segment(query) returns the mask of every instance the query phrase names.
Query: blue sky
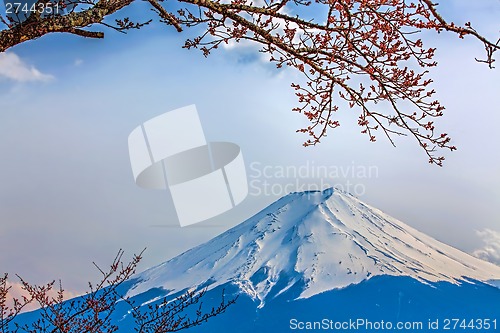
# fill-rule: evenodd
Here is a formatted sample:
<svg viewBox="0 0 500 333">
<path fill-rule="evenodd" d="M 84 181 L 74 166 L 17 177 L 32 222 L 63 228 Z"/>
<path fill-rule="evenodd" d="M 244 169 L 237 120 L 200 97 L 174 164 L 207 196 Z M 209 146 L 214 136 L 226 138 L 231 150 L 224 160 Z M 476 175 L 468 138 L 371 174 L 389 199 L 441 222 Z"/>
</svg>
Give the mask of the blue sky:
<svg viewBox="0 0 500 333">
<path fill-rule="evenodd" d="M 500 138 L 497 124 L 500 119 L 500 73 L 474 61 L 483 55 L 483 47 L 473 39 L 460 40 L 452 34 L 424 34 L 429 46 L 437 45 L 439 66 L 432 70 L 438 97 L 448 110 L 439 125 L 452 136 L 459 150 L 448 154 L 444 168 L 428 165 L 424 154 L 411 138 L 398 138 L 394 149 L 381 135 L 377 143 L 369 143 L 356 126 L 357 115 L 348 110 L 340 112 L 341 127 L 330 134 L 320 146 L 305 149 L 300 145 L 305 138 L 294 131 L 306 124 L 303 117 L 290 111 L 296 105 L 290 82 L 302 80 L 297 73 L 287 70 L 277 71 L 250 48 L 243 47 L 219 51 L 206 59 L 199 52 L 182 49 L 183 41 L 190 33 L 180 35 L 171 29 L 156 25 L 124 35 L 107 30 L 105 40 L 89 40 L 67 35 L 54 35 L 20 45 L 0 55 L 0 223 L 0 260 L 2 271 L 17 273 L 36 284 L 60 277 L 68 288 L 77 292 L 85 289 L 86 282 L 97 277 L 92 260 L 106 266 L 120 247 L 132 254 L 148 247 L 141 268 L 157 264 L 218 234 L 248 217 L 278 196 L 250 196 L 234 210 L 195 227 L 178 229 L 167 193 L 140 189 L 135 185 L 128 160 L 127 136 L 136 126 L 157 115 L 185 105 L 196 104 L 208 141 L 233 141 L 241 146 L 250 178 L 256 175 L 255 168 L 315 165 L 346 171 L 374 166 L 377 172 L 369 177 L 340 177 L 328 182 L 345 187 L 348 182 L 359 186 L 361 199 L 438 239 L 468 252 L 483 248 L 485 239 L 494 249 L 500 230 L 497 208 L 500 201 L 500 155 L 496 146 Z M 459 23 L 470 20 L 478 30 L 495 39 L 499 31 L 500 4 L 497 0 L 473 1 L 448 1 L 442 11 L 445 16 Z M 311 177 L 301 183 L 320 184 L 321 180 Z M 287 178 L 272 180 L 282 185 L 293 181 Z"/>
</svg>

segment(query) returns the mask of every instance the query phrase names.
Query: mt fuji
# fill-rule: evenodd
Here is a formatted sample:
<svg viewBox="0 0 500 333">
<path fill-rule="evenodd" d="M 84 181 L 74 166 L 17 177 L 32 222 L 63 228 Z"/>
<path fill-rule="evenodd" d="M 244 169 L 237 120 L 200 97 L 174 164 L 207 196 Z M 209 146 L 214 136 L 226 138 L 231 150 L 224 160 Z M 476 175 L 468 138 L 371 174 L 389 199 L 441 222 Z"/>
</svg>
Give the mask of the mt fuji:
<svg viewBox="0 0 500 333">
<path fill-rule="evenodd" d="M 153 297 L 174 295 L 189 288 L 202 287 L 214 292 L 223 288 L 240 297 L 229 313 L 234 312 L 231 318 L 239 323 L 249 321 L 237 331 L 252 331 L 252 327 L 261 325 L 261 329 L 272 331 L 269 319 L 273 323 L 281 316 L 284 321 L 296 314 L 308 315 L 312 318 L 319 315 L 359 316 L 412 317 L 420 312 L 426 320 L 447 312 L 450 316 L 485 317 L 500 316 L 500 290 L 493 286 L 500 278 L 500 267 L 476 258 L 432 238 L 362 202 L 352 195 L 331 188 L 323 191 L 292 193 L 282 198 L 249 219 L 209 241 L 157 266 L 138 274 L 127 293 L 131 297 L 148 294 Z M 237 330 L 224 328 L 224 315 L 215 320 L 212 329 L 218 332 L 232 332 Z M 279 326 L 278 331 L 286 331 L 285 326 Z M 341 312 L 335 305 L 342 307 Z"/>
<path fill-rule="evenodd" d="M 473 323 L 474 331 L 480 326 L 483 332 L 487 321 L 490 332 L 500 327 L 500 289 L 494 286 L 500 281 L 500 267 L 476 258 L 432 238 L 364 203 L 353 196 L 335 189 L 328 190 L 293 193 L 283 197 L 249 219 L 207 242 L 157 266 L 136 275 L 126 283 L 124 293 L 137 304 L 147 305 L 158 304 L 165 297 L 174 298 L 186 291 L 206 288 L 205 305 L 218 306 L 222 292 L 237 301 L 226 312 L 198 327 L 190 328 L 188 332 L 286 332 L 297 330 L 331 330 L 339 328 L 366 332 L 373 331 L 373 323 L 391 323 L 390 328 L 396 329 L 398 323 L 413 323 L 413 331 L 432 332 L 449 331 L 452 318 Z M 132 321 L 130 312 L 116 314 L 116 320 L 122 322 L 119 332 L 127 332 L 127 322 Z"/>
<path fill-rule="evenodd" d="M 279 294 L 298 283 L 303 283 L 305 287 L 298 298 L 308 298 L 328 290 L 343 288 L 378 275 L 409 276 L 423 283 L 443 281 L 459 284 L 468 278 L 483 281 L 500 279 L 500 267 L 473 257 L 447 245 L 443 244 L 347 194 L 330 189 L 320 192 L 293 193 L 277 201 L 253 217 L 210 241 L 174 258 L 137 276 L 142 281 L 131 289 L 130 294 L 142 293 L 154 287 L 162 287 L 173 291 L 208 283 L 209 289 L 230 282 L 238 285 L 241 291 L 259 302 L 259 306 L 263 307 L 269 293 Z M 286 275 L 289 281 L 286 286 L 276 286 L 281 275 Z"/>
</svg>

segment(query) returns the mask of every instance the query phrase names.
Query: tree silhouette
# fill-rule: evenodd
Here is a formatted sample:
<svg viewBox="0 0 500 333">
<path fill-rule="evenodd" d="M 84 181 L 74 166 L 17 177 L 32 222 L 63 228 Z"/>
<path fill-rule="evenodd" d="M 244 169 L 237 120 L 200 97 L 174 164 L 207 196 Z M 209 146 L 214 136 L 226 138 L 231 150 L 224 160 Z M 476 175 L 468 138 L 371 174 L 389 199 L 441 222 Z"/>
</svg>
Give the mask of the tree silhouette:
<svg viewBox="0 0 500 333">
<path fill-rule="evenodd" d="M 7 274 L 0 278 L 0 333 L 15 333 L 19 332 L 38 333 L 111 333 L 116 331 L 120 328 L 112 317 L 117 311 L 117 307 L 120 301 L 129 306 L 129 312 L 135 321 L 134 330 L 138 333 L 158 333 L 175 332 L 202 324 L 211 318 L 223 313 L 230 305 L 234 304 L 235 299 L 225 300 L 223 294 L 219 305 L 206 310 L 202 306 L 202 300 L 207 290 L 190 290 L 174 299 L 165 298 L 159 302 L 150 304 L 146 306 L 137 305 L 129 298 L 120 292 L 120 286 L 132 277 L 142 256 L 142 252 L 126 264 L 122 261 L 123 251 L 120 250 L 107 271 L 96 265 L 102 276 L 97 284 L 89 283 L 89 292 L 79 297 L 64 301 L 64 291 L 61 285 L 55 290 L 55 280 L 43 286 L 32 285 L 18 276 L 22 287 L 26 294 L 20 299 L 13 298 L 9 305 L 9 291 L 12 287 L 7 284 Z M 34 322 L 21 324 L 16 321 L 22 310 L 31 303 L 35 303 L 40 306 L 37 318 Z M 132 327 L 124 327 L 127 331 L 132 331 Z"/>
<path fill-rule="evenodd" d="M 317 145 L 329 130 L 341 126 L 335 115 L 340 108 L 355 108 L 359 115 L 358 124 L 371 141 L 375 141 L 377 131 L 384 134 L 394 146 L 393 136 L 406 135 L 413 136 L 426 153 L 430 163 L 441 165 L 445 157 L 436 154 L 437 148 L 455 150 L 447 133 L 438 132 L 434 125 L 434 119 L 442 116 L 444 108 L 435 98 L 427 68 L 437 66 L 434 57 L 435 48 L 425 48 L 420 35 L 427 30 L 452 32 L 462 38 L 469 36 L 483 43 L 486 58 L 477 60 L 493 68 L 494 54 L 500 47 L 500 41 L 490 41 L 477 32 L 469 22 L 460 27 L 441 16 L 437 5 L 430 0 L 290 0 L 178 0 L 174 2 L 159 0 L 146 0 L 154 14 L 149 22 L 133 22 L 128 16 L 108 23 L 107 17 L 132 4 L 135 0 L 39 0 L 31 6 L 11 8 L 11 14 L 0 18 L 5 28 L 0 33 L 0 52 L 18 44 L 55 32 L 63 32 L 91 38 L 103 38 L 105 33 L 88 28 L 101 26 L 122 32 L 142 28 L 155 18 L 181 32 L 186 28 L 201 27 L 201 34 L 185 42 L 184 48 L 199 48 L 206 57 L 224 43 L 248 40 L 261 46 L 261 52 L 267 53 L 277 67 L 290 66 L 303 73 L 307 80 L 305 84 L 292 84 L 298 99 L 298 106 L 292 110 L 305 114 L 311 124 L 297 131 L 309 134 L 304 146 Z"/>
</svg>

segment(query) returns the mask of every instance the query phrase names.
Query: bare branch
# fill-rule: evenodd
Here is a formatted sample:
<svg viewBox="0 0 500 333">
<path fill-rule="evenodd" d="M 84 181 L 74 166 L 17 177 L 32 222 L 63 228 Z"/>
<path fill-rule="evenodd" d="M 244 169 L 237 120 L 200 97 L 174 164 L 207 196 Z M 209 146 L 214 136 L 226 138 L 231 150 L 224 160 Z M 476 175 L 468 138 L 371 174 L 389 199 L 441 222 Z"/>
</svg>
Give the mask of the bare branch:
<svg viewBox="0 0 500 333">
<path fill-rule="evenodd" d="M 60 281 L 58 289 L 54 290 L 55 281 L 40 286 L 30 284 L 18 276 L 20 282 L 27 295 L 21 300 L 14 299 L 11 308 L 7 303 L 8 293 L 11 287 L 7 283 L 7 274 L 0 278 L 0 333 L 15 333 L 20 330 L 31 333 L 68 333 L 72 332 L 99 333 L 112 333 L 118 330 L 117 322 L 113 321 L 113 315 L 116 311 L 118 302 L 122 301 L 130 306 L 130 311 L 133 315 L 136 323 L 135 331 L 139 333 L 153 333 L 174 332 L 202 324 L 211 318 L 223 313 L 231 305 L 235 303 L 236 298 L 226 300 L 223 290 L 219 305 L 206 310 L 202 309 L 202 300 L 208 290 L 204 289 L 199 291 L 191 290 L 174 299 L 166 298 L 148 305 L 135 305 L 133 301 L 120 292 L 119 287 L 133 275 L 144 251 L 135 256 L 126 264 L 123 260 L 124 250 L 119 250 L 109 268 L 105 270 L 95 263 L 93 263 L 102 275 L 100 280 L 96 284 L 89 283 L 89 290 L 86 294 L 68 301 L 64 300 L 64 290 Z M 20 326 L 14 321 L 26 305 L 34 301 L 41 307 L 37 314 L 38 318 L 33 323 Z M 198 307 L 193 315 L 187 315 L 187 310 L 192 308 L 197 303 Z"/>
<path fill-rule="evenodd" d="M 432 119 L 443 116 L 444 107 L 434 98 L 435 92 L 431 87 L 432 79 L 428 78 L 428 67 L 436 66 L 433 48 L 425 48 L 423 41 L 417 37 L 422 30 L 450 31 L 462 38 L 467 35 L 474 37 L 485 46 L 486 59 L 478 60 L 493 68 L 494 54 L 500 47 L 500 39 L 494 43 L 480 34 L 468 23 L 463 27 L 447 21 L 441 16 L 432 0 L 319 0 L 312 2 L 305 0 L 268 0 L 258 6 L 250 0 L 177 0 L 186 6 L 175 13 L 170 12 L 162 0 L 147 0 L 160 21 L 173 26 L 180 33 L 184 27 L 204 27 L 196 38 L 186 40 L 184 48 L 198 48 L 207 56 L 222 45 L 246 39 L 261 46 L 261 52 L 267 53 L 278 68 L 288 66 L 300 71 L 306 79 L 306 84 L 293 84 L 299 103 L 293 110 L 306 116 L 311 124 L 299 130 L 311 137 L 304 142 L 304 146 L 317 145 L 330 130 L 340 126 L 335 113 L 346 108 L 356 109 L 359 115 L 358 124 L 371 141 L 376 141 L 376 132 L 381 131 L 394 146 L 394 136 L 408 135 L 414 138 L 428 156 L 430 162 L 441 166 L 444 157 L 435 155 L 438 149 L 455 150 L 447 133 L 437 133 Z M 134 0 L 101 0 L 95 4 L 90 0 L 74 0 L 86 6 L 61 15 L 31 17 L 21 24 L 14 25 L 0 17 L 0 21 L 9 27 L 0 32 L 0 52 L 27 40 L 35 39 L 52 32 L 65 32 L 92 38 L 103 38 L 103 33 L 86 30 L 97 23 L 123 33 L 127 29 L 139 29 L 150 22 L 134 23 L 128 18 L 116 20 L 116 26 L 105 22 L 106 17 L 131 4 Z M 317 13 L 314 20 L 290 14 L 289 6 L 310 7 Z"/>
<path fill-rule="evenodd" d="M 157 11 L 158 15 L 168 23 L 174 26 L 178 32 L 182 32 L 182 28 L 175 16 L 173 15 L 163 8 L 157 0 L 147 0 L 154 8 Z"/>
</svg>

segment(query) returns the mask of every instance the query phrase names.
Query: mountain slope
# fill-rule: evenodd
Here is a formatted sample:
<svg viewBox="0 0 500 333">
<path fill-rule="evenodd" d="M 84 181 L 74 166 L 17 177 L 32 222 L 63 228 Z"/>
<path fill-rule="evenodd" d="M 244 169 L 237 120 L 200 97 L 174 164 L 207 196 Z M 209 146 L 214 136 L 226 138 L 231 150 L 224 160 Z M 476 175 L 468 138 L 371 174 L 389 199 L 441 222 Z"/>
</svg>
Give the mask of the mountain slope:
<svg viewBox="0 0 500 333">
<path fill-rule="evenodd" d="M 424 283 L 443 281 L 458 285 L 469 280 L 483 281 L 500 279 L 500 267 L 480 260 L 442 243 L 363 203 L 351 195 L 331 189 L 320 192 L 293 193 L 277 201 L 251 218 L 206 243 L 192 249 L 158 266 L 152 268 L 136 276 L 138 282 L 129 290 L 129 296 L 141 294 L 151 289 L 162 288 L 171 295 L 191 287 L 203 285 L 211 289 L 230 283 L 236 286 L 263 307 L 268 299 L 284 293 L 291 288 L 300 290 L 299 298 L 307 298 L 334 289 L 342 288 L 381 275 L 410 277 Z"/>
</svg>

